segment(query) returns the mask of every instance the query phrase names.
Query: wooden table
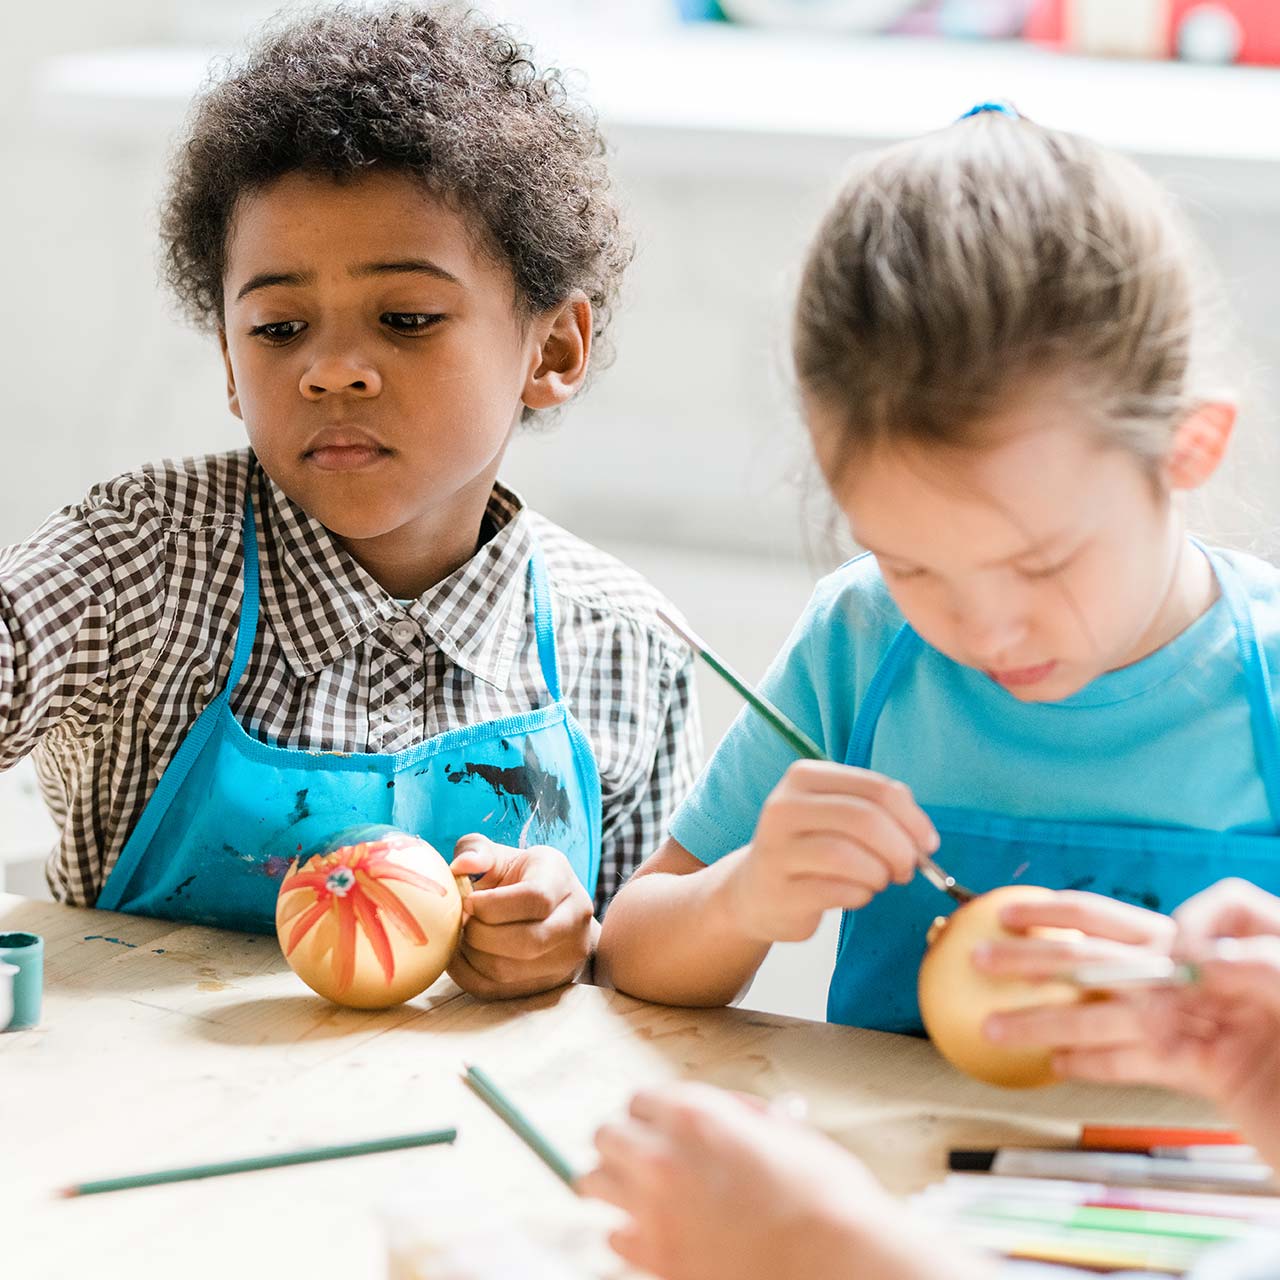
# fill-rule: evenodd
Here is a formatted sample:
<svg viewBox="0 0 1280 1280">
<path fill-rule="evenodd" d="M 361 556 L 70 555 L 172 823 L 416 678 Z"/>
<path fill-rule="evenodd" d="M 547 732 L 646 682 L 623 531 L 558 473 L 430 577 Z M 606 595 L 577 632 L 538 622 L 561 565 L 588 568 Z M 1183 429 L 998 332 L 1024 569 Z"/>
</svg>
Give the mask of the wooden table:
<svg viewBox="0 0 1280 1280">
<path fill-rule="evenodd" d="M 42 933 L 47 949 L 44 1017 L 39 1028 L 0 1036 L 0 1192 L 0 1267 L 7 1278 L 285 1277 L 355 1280 L 386 1275 L 383 1203 L 416 1199 L 428 1225 L 434 1196 L 443 1195 L 454 1222 L 462 1202 L 480 1234 L 513 1223 L 573 1257 L 579 1276 L 623 1275 L 601 1243 L 613 1211 L 577 1201 L 458 1080 L 463 1060 L 484 1065 L 575 1162 L 589 1163 L 591 1133 L 640 1086 L 686 1076 L 767 1095 L 797 1091 L 808 1097 L 814 1122 L 866 1159 L 894 1190 L 910 1191 L 941 1175 L 948 1146 L 1066 1138 L 1082 1120 L 1204 1123 L 1209 1117 L 1199 1104 L 1155 1092 L 1063 1086 L 1024 1094 L 996 1091 L 955 1074 L 924 1041 L 740 1010 L 689 1011 L 649 1005 L 591 987 L 575 986 L 519 1002 L 480 1004 L 445 980 L 407 1005 L 379 1013 L 340 1009 L 316 997 L 289 971 L 274 940 L 0 896 L 0 929 Z M 70 1200 L 53 1195 L 68 1182 L 305 1146 L 348 1141 L 450 1125 L 459 1129 L 457 1144 Z"/>
</svg>

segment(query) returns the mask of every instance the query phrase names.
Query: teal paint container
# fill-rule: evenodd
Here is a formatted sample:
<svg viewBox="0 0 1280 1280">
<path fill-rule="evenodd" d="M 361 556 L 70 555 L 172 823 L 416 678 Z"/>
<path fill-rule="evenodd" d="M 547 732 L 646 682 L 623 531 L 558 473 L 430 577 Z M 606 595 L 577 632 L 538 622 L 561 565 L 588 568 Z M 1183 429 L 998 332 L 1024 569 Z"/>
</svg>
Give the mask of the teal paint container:
<svg viewBox="0 0 1280 1280">
<path fill-rule="evenodd" d="M 17 972 L 0 976 L 0 982 L 11 978 L 12 994 L 12 1008 L 7 1024 L 0 1023 L 0 1030 L 18 1030 L 34 1026 L 39 1022 L 42 1002 L 44 943 L 40 936 L 23 932 L 0 933 L 0 966 L 12 967 Z"/>
</svg>

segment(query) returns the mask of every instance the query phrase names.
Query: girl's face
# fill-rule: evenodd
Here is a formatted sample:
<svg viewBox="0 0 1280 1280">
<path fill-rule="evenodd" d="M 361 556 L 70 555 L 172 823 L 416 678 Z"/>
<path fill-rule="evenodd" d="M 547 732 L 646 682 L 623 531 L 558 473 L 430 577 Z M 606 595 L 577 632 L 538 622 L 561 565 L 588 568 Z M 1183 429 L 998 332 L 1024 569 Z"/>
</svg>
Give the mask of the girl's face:
<svg viewBox="0 0 1280 1280">
<path fill-rule="evenodd" d="M 1021 701 L 1046 702 L 1067 698 L 1105 672 L 1133 663 L 1168 642 L 1207 607 L 1216 589 L 1206 561 L 1186 540 L 1177 503 L 1135 456 L 1120 448 L 1101 448 L 1075 411 L 1051 395 L 1028 395 L 988 424 L 991 446 L 981 449 L 881 448 L 847 465 L 835 491 L 855 539 L 875 555 L 896 605 L 923 639 L 957 662 L 981 671 Z M 838 429 L 833 416 L 812 405 L 810 419 L 819 459 L 831 460 Z"/>
</svg>

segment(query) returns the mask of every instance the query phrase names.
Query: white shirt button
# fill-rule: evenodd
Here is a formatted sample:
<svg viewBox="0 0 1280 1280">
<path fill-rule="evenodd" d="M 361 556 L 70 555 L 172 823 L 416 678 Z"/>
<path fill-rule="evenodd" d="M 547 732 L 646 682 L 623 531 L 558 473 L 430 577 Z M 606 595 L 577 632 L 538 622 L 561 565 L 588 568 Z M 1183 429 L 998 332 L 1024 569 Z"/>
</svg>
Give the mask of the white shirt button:
<svg viewBox="0 0 1280 1280">
<path fill-rule="evenodd" d="M 396 644 L 402 648 L 407 648 L 419 639 L 419 628 L 410 620 L 402 618 L 393 624 L 391 631 L 392 638 Z"/>
<path fill-rule="evenodd" d="M 390 704 L 386 713 L 386 718 L 391 722 L 397 724 L 403 723 L 411 716 L 411 709 L 408 701 L 397 701 Z"/>
</svg>

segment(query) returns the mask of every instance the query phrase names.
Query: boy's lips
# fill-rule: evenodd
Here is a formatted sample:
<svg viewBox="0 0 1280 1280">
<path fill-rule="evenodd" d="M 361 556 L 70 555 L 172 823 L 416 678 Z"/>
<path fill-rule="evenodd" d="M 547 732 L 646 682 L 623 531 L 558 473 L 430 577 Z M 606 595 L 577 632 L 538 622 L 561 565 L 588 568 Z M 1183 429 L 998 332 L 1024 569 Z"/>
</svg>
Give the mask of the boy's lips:
<svg viewBox="0 0 1280 1280">
<path fill-rule="evenodd" d="M 304 461 L 326 471 L 349 471 L 362 469 L 375 464 L 390 455 L 391 451 L 383 446 L 374 438 L 361 431 L 349 429 L 329 429 L 322 432 L 310 442 L 302 457 Z"/>
<path fill-rule="evenodd" d="M 1058 664 L 1056 659 L 1033 666 L 995 670 L 986 670 L 985 674 L 995 682 L 1006 688 L 1026 687 L 1040 683 L 1051 675 Z"/>
</svg>

